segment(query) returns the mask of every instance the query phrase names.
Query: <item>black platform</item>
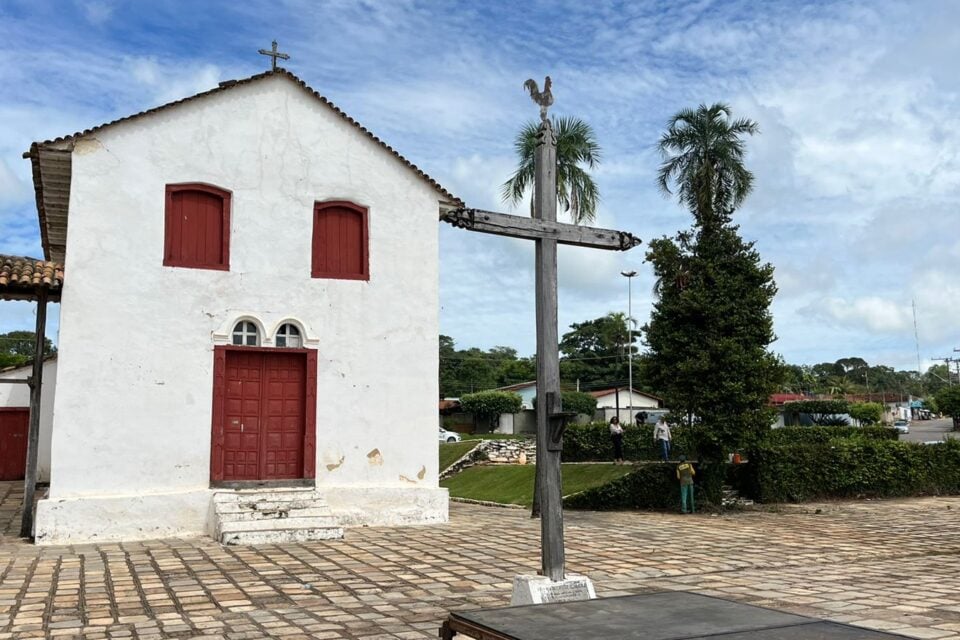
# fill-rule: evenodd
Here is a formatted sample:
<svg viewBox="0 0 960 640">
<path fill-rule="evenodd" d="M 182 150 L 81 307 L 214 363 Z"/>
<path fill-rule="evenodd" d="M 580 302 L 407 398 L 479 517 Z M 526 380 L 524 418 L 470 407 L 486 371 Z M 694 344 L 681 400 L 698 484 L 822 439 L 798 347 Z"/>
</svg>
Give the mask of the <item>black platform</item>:
<svg viewBox="0 0 960 640">
<path fill-rule="evenodd" d="M 662 592 L 650 594 L 616 597 L 565 603 L 521 606 L 450 613 L 439 634 L 448 640 L 459 633 L 481 640 L 583 640 L 593 638 L 608 640 L 703 640 L 710 637 L 719 640 L 876 640 L 906 637 L 781 612 L 689 592 Z"/>
</svg>

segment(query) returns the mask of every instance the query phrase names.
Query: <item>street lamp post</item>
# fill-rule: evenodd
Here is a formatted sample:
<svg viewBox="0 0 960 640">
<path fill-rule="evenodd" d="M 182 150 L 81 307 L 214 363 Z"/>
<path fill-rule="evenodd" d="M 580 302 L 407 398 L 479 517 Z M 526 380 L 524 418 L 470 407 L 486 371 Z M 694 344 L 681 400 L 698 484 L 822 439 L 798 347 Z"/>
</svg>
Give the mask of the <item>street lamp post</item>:
<svg viewBox="0 0 960 640">
<path fill-rule="evenodd" d="M 628 316 L 627 320 L 628 324 L 628 374 L 629 396 L 629 410 L 630 420 L 633 421 L 633 408 L 632 404 L 633 396 L 632 371 L 632 300 L 632 278 L 637 275 L 637 271 L 624 271 L 620 274 L 627 278 L 628 282 Z"/>
</svg>

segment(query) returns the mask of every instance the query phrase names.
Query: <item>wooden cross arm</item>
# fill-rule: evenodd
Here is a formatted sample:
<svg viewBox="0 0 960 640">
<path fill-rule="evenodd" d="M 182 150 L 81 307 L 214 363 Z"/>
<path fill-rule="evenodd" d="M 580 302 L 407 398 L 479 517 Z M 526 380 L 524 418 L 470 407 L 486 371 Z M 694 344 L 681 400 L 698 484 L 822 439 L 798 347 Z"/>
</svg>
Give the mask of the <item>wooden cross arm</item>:
<svg viewBox="0 0 960 640">
<path fill-rule="evenodd" d="M 476 209 L 462 208 L 444 211 L 440 214 L 440 220 L 457 227 L 479 232 L 511 237 L 530 239 L 552 239 L 562 244 L 600 249 L 625 251 L 640 245 L 642 241 L 631 233 L 620 231 L 587 227 L 571 224 L 543 220 Z"/>
</svg>

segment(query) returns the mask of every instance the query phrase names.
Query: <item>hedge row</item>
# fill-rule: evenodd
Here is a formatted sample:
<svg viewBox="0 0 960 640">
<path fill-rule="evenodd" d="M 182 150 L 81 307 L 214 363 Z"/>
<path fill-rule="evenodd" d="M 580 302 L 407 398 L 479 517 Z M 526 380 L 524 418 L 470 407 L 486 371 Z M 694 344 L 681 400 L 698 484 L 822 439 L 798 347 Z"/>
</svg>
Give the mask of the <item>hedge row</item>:
<svg viewBox="0 0 960 640">
<path fill-rule="evenodd" d="M 883 497 L 960 493 L 960 439 L 931 445 L 895 441 L 854 438 L 845 440 L 836 439 L 823 444 L 805 445 L 761 446 L 751 454 L 748 477 L 744 478 L 741 488 L 763 502 L 797 502 L 821 498 L 874 496 Z"/>
<path fill-rule="evenodd" d="M 836 439 L 881 440 L 898 440 L 897 430 L 885 427 L 815 427 L 787 427 L 770 430 L 764 438 L 764 446 L 778 446 L 808 444 L 813 445 L 825 444 Z M 595 422 L 584 425 L 570 425 L 564 433 L 563 460 L 570 462 L 605 461 L 612 459 L 613 450 L 608 423 Z M 624 429 L 624 455 L 626 460 L 655 460 L 660 458 L 660 453 L 652 437 L 653 425 L 639 427 L 628 425 Z M 686 427 L 675 427 L 672 431 L 671 459 L 683 453 L 692 459 L 697 458 L 692 435 Z"/>
<path fill-rule="evenodd" d="M 562 458 L 567 462 L 608 461 L 613 459 L 613 447 L 609 431 L 609 425 L 602 422 L 595 422 L 584 425 L 570 425 L 564 433 Z M 655 460 L 660 458 L 660 453 L 653 439 L 653 425 L 644 425 L 640 427 L 632 425 L 624 425 L 624 457 L 628 460 Z M 673 445 L 671 451 L 671 458 L 684 454 L 692 457 L 693 448 L 685 428 L 672 428 Z"/>
<path fill-rule="evenodd" d="M 678 509 L 680 504 L 680 494 L 678 481 L 676 477 L 676 465 L 672 464 L 655 465 L 655 464 L 637 466 L 631 473 L 609 483 L 568 497 L 564 500 L 564 506 L 575 509 L 605 510 L 626 509 Z M 699 501 L 700 496 L 696 495 L 695 502 Z"/>
<path fill-rule="evenodd" d="M 680 510 L 680 489 L 676 473 L 677 463 L 637 465 L 630 473 L 604 485 L 567 497 L 564 501 L 564 506 L 574 509 L 605 510 L 630 509 L 661 510 Z M 737 470 L 738 466 L 723 464 L 703 465 L 695 463 L 695 501 L 697 508 L 719 505 L 722 500 L 722 488 L 732 471 Z"/>
<path fill-rule="evenodd" d="M 785 427 L 770 430 L 764 438 L 764 445 L 769 446 L 802 445 L 817 445 L 824 444 L 837 439 L 881 440 L 897 440 L 899 433 L 893 428 L 873 426 L 869 427 L 837 426 L 810 426 L 808 427 Z"/>
</svg>

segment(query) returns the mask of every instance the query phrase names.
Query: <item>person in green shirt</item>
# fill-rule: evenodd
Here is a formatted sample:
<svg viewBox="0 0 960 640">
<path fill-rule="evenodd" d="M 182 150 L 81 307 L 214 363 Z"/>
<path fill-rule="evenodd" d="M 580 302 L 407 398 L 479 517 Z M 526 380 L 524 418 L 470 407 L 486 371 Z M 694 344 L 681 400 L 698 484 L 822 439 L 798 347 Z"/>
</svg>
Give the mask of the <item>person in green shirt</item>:
<svg viewBox="0 0 960 640">
<path fill-rule="evenodd" d="M 686 457 L 682 454 L 679 458 L 679 463 L 676 470 L 676 474 L 680 483 L 681 497 L 681 507 L 682 513 L 693 513 L 695 509 L 694 506 L 694 482 L 695 470 L 692 464 L 686 461 Z"/>
</svg>

